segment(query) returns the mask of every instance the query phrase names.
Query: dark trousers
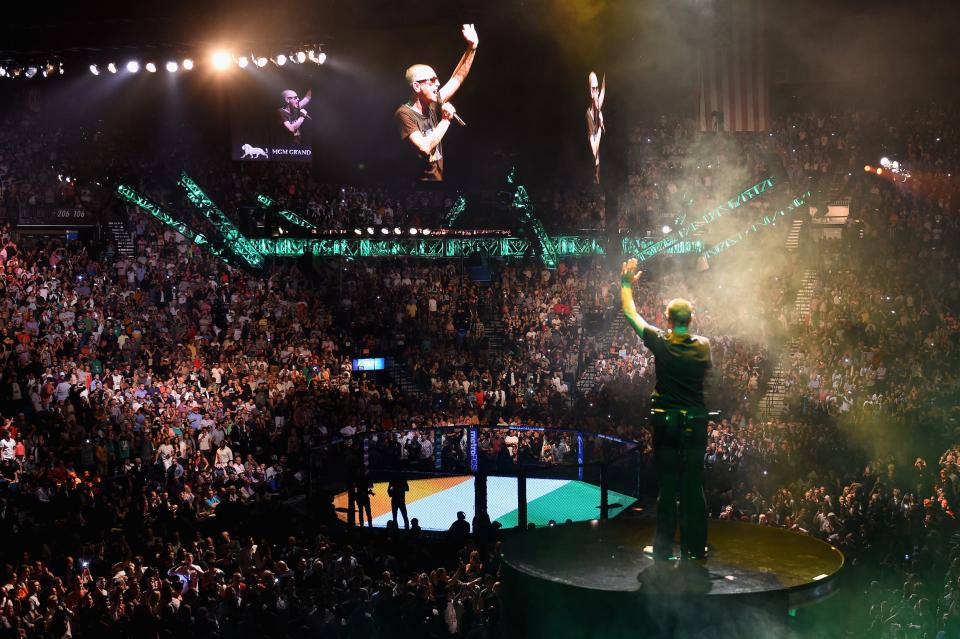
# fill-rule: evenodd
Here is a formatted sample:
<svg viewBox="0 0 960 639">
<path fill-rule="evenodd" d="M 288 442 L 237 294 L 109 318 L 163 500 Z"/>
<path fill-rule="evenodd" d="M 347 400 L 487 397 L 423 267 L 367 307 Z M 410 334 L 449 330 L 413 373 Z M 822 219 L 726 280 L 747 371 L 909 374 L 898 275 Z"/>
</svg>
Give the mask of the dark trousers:
<svg viewBox="0 0 960 639">
<path fill-rule="evenodd" d="M 654 559 L 668 559 L 673 553 L 673 542 L 678 521 L 678 501 L 681 545 L 681 557 L 691 559 L 702 559 L 705 555 L 707 532 L 707 513 L 703 485 L 703 469 L 707 438 L 706 431 L 707 415 L 693 415 L 681 410 L 658 410 L 653 411 L 652 417 L 656 471 L 659 487 L 656 531 L 654 543 Z"/>
<path fill-rule="evenodd" d="M 369 527 L 373 528 L 373 521 L 371 509 L 371 503 L 369 497 L 361 501 L 360 499 L 356 500 L 356 504 L 360 527 L 364 526 L 364 511 L 366 514 L 367 522 Z"/>
<path fill-rule="evenodd" d="M 409 529 L 409 523 L 406 504 L 405 501 L 397 501 L 391 500 L 392 521 L 397 524 L 397 516 L 398 510 L 401 514 L 403 519 L 405 529 Z"/>
</svg>

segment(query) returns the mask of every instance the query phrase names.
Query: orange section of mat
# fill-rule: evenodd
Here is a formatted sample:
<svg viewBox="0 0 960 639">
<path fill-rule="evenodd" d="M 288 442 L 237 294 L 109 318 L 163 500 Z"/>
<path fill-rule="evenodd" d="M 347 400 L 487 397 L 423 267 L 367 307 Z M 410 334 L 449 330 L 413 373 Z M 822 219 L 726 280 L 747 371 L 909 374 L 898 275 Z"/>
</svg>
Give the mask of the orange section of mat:
<svg viewBox="0 0 960 639">
<path fill-rule="evenodd" d="M 407 506 L 418 500 L 446 490 L 472 480 L 472 476 L 454 476 L 412 480 L 408 480 L 410 490 L 407 494 Z M 374 494 L 371 498 L 371 511 L 374 519 L 382 515 L 391 513 L 390 497 L 387 492 L 388 482 L 378 482 L 373 485 Z M 348 495 L 346 491 L 335 496 L 334 501 L 335 508 L 344 510 L 338 510 L 337 515 L 343 521 L 348 521 L 348 515 L 346 511 L 348 505 Z"/>
</svg>

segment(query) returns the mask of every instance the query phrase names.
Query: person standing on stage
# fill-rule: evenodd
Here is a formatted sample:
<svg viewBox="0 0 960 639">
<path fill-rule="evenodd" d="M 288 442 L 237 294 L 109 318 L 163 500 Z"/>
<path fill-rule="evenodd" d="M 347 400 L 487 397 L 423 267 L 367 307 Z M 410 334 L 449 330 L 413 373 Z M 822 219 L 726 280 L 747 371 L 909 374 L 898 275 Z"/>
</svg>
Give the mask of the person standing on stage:
<svg viewBox="0 0 960 639">
<path fill-rule="evenodd" d="M 468 46 L 449 80 L 440 88 L 437 73 L 428 65 L 416 64 L 406 69 L 405 78 L 411 89 L 410 99 L 396 110 L 394 117 L 398 125 L 401 139 L 406 140 L 415 148 L 419 157 L 415 178 L 421 181 L 443 181 L 443 154 L 441 142 L 450 125 L 450 121 L 456 117 L 456 109 L 448 102 L 461 86 L 471 68 L 479 42 L 476 30 L 472 24 L 465 24 L 461 29 Z"/>
<path fill-rule="evenodd" d="M 399 511 L 403 518 L 404 524 L 404 529 L 409 529 L 409 525 L 406 501 L 406 494 L 410 489 L 409 485 L 406 479 L 402 477 L 395 477 L 389 482 L 387 491 L 391 501 L 392 522 L 397 523 L 397 513 Z"/>
<path fill-rule="evenodd" d="M 364 522 L 364 512 L 365 514 L 369 528 L 373 528 L 373 523 L 371 503 L 370 497 L 375 494 L 368 472 L 364 471 L 356 481 L 353 487 L 355 502 L 359 519 L 359 525 L 362 529 Z"/>
<path fill-rule="evenodd" d="M 711 362 L 710 343 L 705 337 L 690 334 L 689 328 L 693 313 L 691 303 L 681 298 L 670 301 L 666 310 L 669 330 L 663 331 L 645 321 L 637 312 L 631 287 L 643 274 L 637 270 L 637 259 L 631 259 L 623 264 L 621 274 L 621 302 L 625 317 L 655 357 L 656 386 L 652 397 L 652 417 L 655 464 L 659 487 L 657 520 L 653 552 L 655 561 L 670 559 L 673 554 L 673 542 L 677 524 L 677 504 L 679 498 L 681 548 L 681 559 L 698 561 L 706 559 L 707 515 L 703 484 L 703 469 L 707 438 L 707 410 L 704 397 L 704 381 Z"/>
<path fill-rule="evenodd" d="M 599 185 L 599 174 L 600 170 L 599 149 L 602 135 L 605 131 L 602 109 L 605 96 L 605 76 L 601 85 L 598 81 L 597 74 L 591 71 L 588 78 L 590 88 L 591 100 L 586 112 L 587 133 L 594 163 L 594 183 Z"/>
</svg>

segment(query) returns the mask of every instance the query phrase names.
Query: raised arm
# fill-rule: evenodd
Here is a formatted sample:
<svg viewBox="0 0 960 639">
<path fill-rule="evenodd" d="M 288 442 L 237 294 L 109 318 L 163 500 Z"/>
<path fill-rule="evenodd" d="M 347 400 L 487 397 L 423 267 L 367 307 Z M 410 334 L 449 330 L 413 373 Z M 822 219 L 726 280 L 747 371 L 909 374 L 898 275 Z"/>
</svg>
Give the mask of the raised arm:
<svg viewBox="0 0 960 639">
<path fill-rule="evenodd" d="M 640 279 L 642 275 L 642 271 L 637 271 L 637 262 L 636 258 L 632 258 L 623 264 L 621 274 L 621 301 L 623 313 L 630 324 L 637 333 L 642 336 L 645 328 L 655 328 L 643 319 L 636 310 L 636 306 L 633 298 L 632 285 Z"/>
<path fill-rule="evenodd" d="M 477 33 L 473 24 L 465 24 L 462 28 L 462 32 L 464 39 L 468 42 L 468 47 L 462 56 L 451 77 L 439 90 L 440 102 L 447 102 L 459 89 L 469 72 L 473 62 L 479 42 Z"/>
<path fill-rule="evenodd" d="M 312 89 L 308 89 L 308 90 L 303 98 L 299 100 L 299 108 L 305 108 L 312 98 Z"/>
</svg>

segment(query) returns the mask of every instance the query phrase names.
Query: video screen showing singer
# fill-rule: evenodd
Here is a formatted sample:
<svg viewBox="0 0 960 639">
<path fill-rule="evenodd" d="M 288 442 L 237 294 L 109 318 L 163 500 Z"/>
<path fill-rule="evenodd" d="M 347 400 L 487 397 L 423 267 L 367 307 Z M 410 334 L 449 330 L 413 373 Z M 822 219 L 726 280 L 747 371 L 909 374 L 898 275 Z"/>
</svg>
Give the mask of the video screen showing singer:
<svg viewBox="0 0 960 639">
<path fill-rule="evenodd" d="M 605 75 L 602 83 L 599 83 L 596 73 L 591 71 L 588 77 L 590 89 L 590 103 L 586 111 L 586 119 L 588 139 L 594 163 L 594 184 L 600 184 L 600 143 L 605 127 L 602 110 L 605 94 Z"/>
<path fill-rule="evenodd" d="M 418 181 L 430 182 L 443 181 L 443 158 L 442 141 L 450 125 L 451 119 L 464 124 L 449 101 L 462 85 L 471 68 L 479 42 L 474 24 L 464 24 L 461 29 L 468 46 L 448 81 L 440 88 L 437 73 L 430 66 L 423 64 L 412 65 L 405 71 L 405 79 L 411 90 L 410 98 L 396 110 L 394 117 L 398 125 L 401 139 L 406 140 L 415 148 L 417 157 L 413 175 Z"/>
<path fill-rule="evenodd" d="M 285 139 L 288 144 L 301 145 L 303 125 L 311 118 L 305 108 L 312 98 L 312 89 L 307 91 L 303 98 L 299 98 L 297 92 L 290 88 L 281 93 L 285 105 L 277 110 L 280 122 L 287 134 Z"/>
</svg>

